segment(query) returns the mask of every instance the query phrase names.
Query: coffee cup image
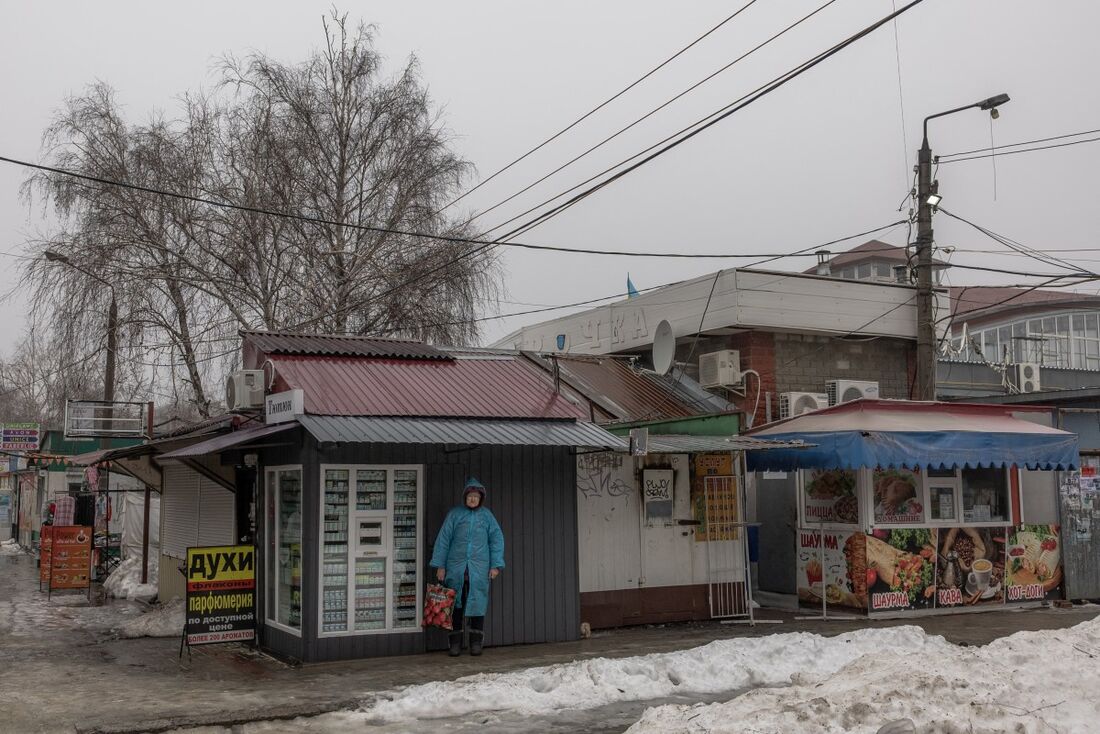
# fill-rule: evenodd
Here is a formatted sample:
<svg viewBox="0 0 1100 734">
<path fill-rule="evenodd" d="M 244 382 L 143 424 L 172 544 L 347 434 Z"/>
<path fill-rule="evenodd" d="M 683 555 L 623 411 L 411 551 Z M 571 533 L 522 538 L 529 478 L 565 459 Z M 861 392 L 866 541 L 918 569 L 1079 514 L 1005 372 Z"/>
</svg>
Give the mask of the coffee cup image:
<svg viewBox="0 0 1100 734">
<path fill-rule="evenodd" d="M 974 576 L 976 585 L 979 589 L 984 590 L 989 587 L 991 580 L 993 565 L 991 561 L 987 559 L 977 559 L 973 562 L 972 569 L 972 575 Z"/>
</svg>

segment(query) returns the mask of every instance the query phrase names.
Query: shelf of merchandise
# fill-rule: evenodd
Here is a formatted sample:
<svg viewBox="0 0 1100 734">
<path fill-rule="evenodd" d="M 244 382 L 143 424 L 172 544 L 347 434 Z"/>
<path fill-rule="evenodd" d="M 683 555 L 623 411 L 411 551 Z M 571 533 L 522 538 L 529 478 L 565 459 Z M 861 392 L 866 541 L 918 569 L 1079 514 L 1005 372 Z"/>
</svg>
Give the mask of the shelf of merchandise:
<svg viewBox="0 0 1100 734">
<path fill-rule="evenodd" d="M 387 511 L 387 471 L 383 469 L 361 469 L 356 471 L 356 512 L 364 512 Z"/>
<path fill-rule="evenodd" d="M 358 557 L 355 563 L 355 604 L 354 627 L 356 631 L 384 630 L 386 626 L 386 559 L 381 557 Z"/>
<path fill-rule="evenodd" d="M 419 616 L 418 539 L 418 502 L 419 490 L 418 481 L 419 473 L 414 470 L 394 470 L 393 486 L 392 535 L 392 615 L 390 627 L 395 628 L 414 628 L 419 626 L 420 620 Z"/>
<path fill-rule="evenodd" d="M 326 470 L 324 477 L 324 501 L 322 555 L 322 632 L 339 632 L 348 630 L 348 579 L 349 535 L 348 531 L 349 507 L 349 472 L 345 470 Z"/>
<path fill-rule="evenodd" d="M 280 488 L 279 517 L 279 527 L 284 529 L 297 528 L 297 534 L 289 538 L 279 537 L 281 566 L 280 571 L 280 585 L 286 588 L 289 593 L 279 593 L 279 620 L 293 628 L 301 628 L 301 542 L 300 533 L 302 512 L 301 477 L 293 472 L 281 472 L 278 477 Z"/>
</svg>

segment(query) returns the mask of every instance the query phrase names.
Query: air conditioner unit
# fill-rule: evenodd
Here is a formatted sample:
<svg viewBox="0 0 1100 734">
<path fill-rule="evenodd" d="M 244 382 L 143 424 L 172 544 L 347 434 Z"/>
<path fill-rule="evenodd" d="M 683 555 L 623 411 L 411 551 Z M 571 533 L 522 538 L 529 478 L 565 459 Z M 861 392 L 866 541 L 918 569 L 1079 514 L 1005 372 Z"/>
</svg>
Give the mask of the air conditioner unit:
<svg viewBox="0 0 1100 734">
<path fill-rule="evenodd" d="M 793 417 L 805 413 L 827 407 L 828 401 L 828 395 L 824 393 L 796 392 L 780 393 L 780 419 Z"/>
<path fill-rule="evenodd" d="M 740 369 L 739 352 L 735 350 L 724 350 L 701 355 L 699 359 L 699 383 L 704 388 L 740 385 L 743 381 L 743 374 Z"/>
<path fill-rule="evenodd" d="M 264 370 L 236 370 L 228 376 L 226 386 L 226 404 L 228 410 L 253 409 L 263 407 L 265 394 L 265 385 Z"/>
<path fill-rule="evenodd" d="M 842 403 L 862 398 L 875 399 L 879 398 L 879 383 L 875 381 L 838 380 L 831 380 L 826 383 L 828 399 L 828 405 L 832 406 Z"/>
<path fill-rule="evenodd" d="M 1038 363 L 1020 363 L 1015 365 L 1015 382 L 1019 393 L 1031 393 L 1041 391 L 1040 366 Z"/>
</svg>

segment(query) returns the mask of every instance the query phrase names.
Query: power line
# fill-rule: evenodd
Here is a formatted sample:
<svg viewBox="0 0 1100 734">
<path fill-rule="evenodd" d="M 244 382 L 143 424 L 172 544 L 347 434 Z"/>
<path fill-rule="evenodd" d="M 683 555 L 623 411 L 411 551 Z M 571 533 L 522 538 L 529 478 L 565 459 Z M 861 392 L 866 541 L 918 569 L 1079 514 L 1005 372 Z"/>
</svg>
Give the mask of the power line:
<svg viewBox="0 0 1100 734">
<path fill-rule="evenodd" d="M 838 0 L 829 0 L 821 6 L 775 34 L 755 47 L 710 74 L 633 121 L 517 192 L 488 208 L 480 211 L 465 222 L 469 223 L 509 202 L 585 157 L 688 94 L 762 48 L 768 45 L 794 28 L 822 11 Z M 506 221 L 487 231 L 491 232 L 530 212 L 530 210 L 514 218 Z"/>
<path fill-rule="evenodd" d="M 1062 148 L 1087 143 L 1091 143 L 1100 141 L 1100 137 L 1096 137 L 1087 139 L 1022 149 L 1000 152 L 1000 148 L 991 149 L 993 152 L 981 155 L 976 155 L 948 160 L 942 160 L 938 162 L 942 164 L 947 164 L 988 158 L 996 156 L 1005 156 L 1024 153 L 1028 153 L 1057 148 Z"/>
<path fill-rule="evenodd" d="M 863 29 L 825 51 L 820 53 L 732 103 L 640 153 L 627 159 L 544 203 L 548 203 L 649 151 L 663 145 L 642 159 L 591 187 L 582 191 L 563 203 L 537 216 L 533 220 L 508 234 L 505 238 L 519 232 L 526 231 L 547 221 L 586 198 L 691 139 L 711 127 L 768 95 L 876 30 L 925 0 L 913 0 L 907 5 Z M 495 228 L 497 229 L 519 217 L 515 217 Z M 664 144 L 678 135 L 682 136 Z"/>
<path fill-rule="evenodd" d="M 467 191 L 443 206 L 436 213 L 440 212 L 460 201 L 559 137 L 626 93 L 686 52 L 729 22 L 753 5 L 758 0 L 751 1 L 733 13 L 643 75 L 571 123 L 489 176 Z"/>
<path fill-rule="evenodd" d="M 986 147 L 936 156 L 942 161 L 943 158 L 962 156 L 991 151 L 1000 151 L 1009 148 L 1035 144 L 1100 133 L 1100 128 L 1076 133 L 1059 135 L 1036 139 L 998 146 Z"/>
</svg>

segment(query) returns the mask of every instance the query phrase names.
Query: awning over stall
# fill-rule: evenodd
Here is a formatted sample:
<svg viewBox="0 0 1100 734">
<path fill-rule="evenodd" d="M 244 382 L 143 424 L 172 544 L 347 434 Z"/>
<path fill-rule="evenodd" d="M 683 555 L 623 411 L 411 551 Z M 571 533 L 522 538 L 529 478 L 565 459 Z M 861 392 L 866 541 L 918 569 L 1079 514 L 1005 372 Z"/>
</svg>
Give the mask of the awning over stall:
<svg viewBox="0 0 1100 734">
<path fill-rule="evenodd" d="M 808 446 L 803 441 L 776 441 L 739 435 L 726 437 L 719 436 L 671 435 L 651 435 L 647 438 L 647 452 L 652 453 L 715 453 L 735 451 L 764 450 L 781 449 L 800 450 Z M 629 447 L 624 447 L 621 451 L 628 451 Z"/>
<path fill-rule="evenodd" d="M 1042 418 L 1044 410 L 1021 411 L 1017 406 L 883 400 L 856 400 L 773 423 L 752 432 L 755 437 L 775 440 L 802 441 L 815 445 L 804 449 L 775 449 L 748 453 L 747 462 L 750 470 L 840 469 L 905 467 L 968 468 L 1014 465 L 1030 469 L 1060 470 L 1077 469 L 1079 449 L 1077 435 L 1019 417 L 1026 414 Z"/>
<path fill-rule="evenodd" d="M 209 454 L 214 454 L 232 447 L 238 447 L 258 439 L 299 427 L 296 422 L 289 422 L 279 424 L 239 430 L 186 446 L 160 455 L 157 460 L 179 460 L 198 457 Z"/>
</svg>

